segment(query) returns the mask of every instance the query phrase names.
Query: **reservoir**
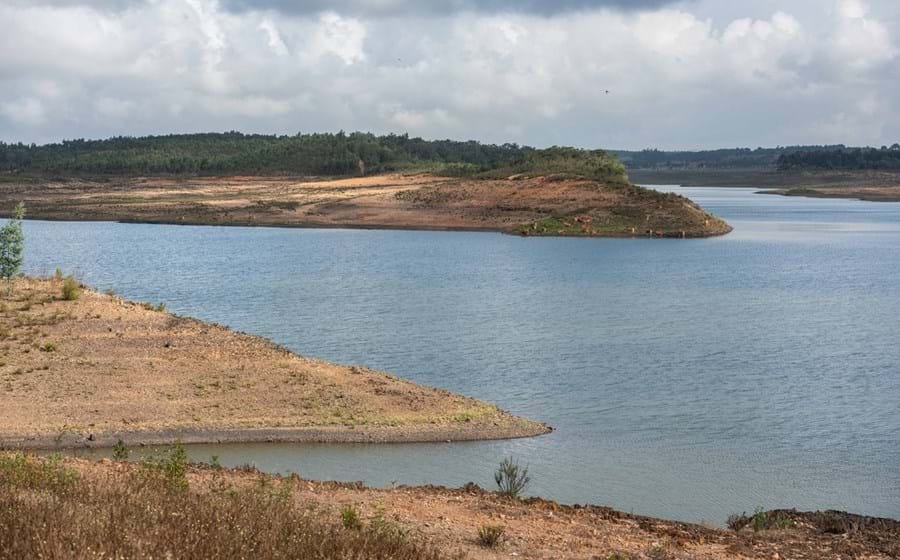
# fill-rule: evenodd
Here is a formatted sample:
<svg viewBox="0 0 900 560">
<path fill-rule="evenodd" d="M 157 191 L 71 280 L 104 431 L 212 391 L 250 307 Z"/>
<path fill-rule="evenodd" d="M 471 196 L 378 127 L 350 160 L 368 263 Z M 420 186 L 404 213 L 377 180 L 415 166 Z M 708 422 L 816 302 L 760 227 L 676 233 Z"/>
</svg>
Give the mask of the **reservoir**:
<svg viewBox="0 0 900 560">
<path fill-rule="evenodd" d="M 30 221 L 25 224 L 27 273 L 50 275 L 57 266 L 100 290 L 112 289 L 125 298 L 165 303 L 169 310 L 269 338 L 299 353 L 347 364 L 360 364 L 499 404 L 504 409 L 553 425 L 553 434 L 522 440 L 444 444 L 314 445 L 192 445 L 188 452 L 199 461 L 216 454 L 225 465 L 252 463 L 262 470 L 388 486 L 394 484 L 493 485 L 493 469 L 509 454 L 530 466 L 533 494 L 567 503 L 595 503 L 645 515 L 722 524 L 729 514 L 761 508 L 837 509 L 900 519 L 900 204 L 755 195 L 754 189 L 657 187 L 685 194 L 735 227 L 729 236 L 699 240 L 526 238 L 492 233 L 221 227 Z"/>
</svg>

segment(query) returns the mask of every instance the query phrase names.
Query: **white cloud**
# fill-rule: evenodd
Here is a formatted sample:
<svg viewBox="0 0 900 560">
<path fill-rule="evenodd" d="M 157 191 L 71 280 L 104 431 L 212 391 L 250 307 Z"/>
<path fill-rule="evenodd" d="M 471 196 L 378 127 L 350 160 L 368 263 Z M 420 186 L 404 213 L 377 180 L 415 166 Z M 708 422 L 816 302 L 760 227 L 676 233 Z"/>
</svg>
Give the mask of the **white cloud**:
<svg viewBox="0 0 900 560">
<path fill-rule="evenodd" d="M 275 24 L 270 19 L 265 19 L 259 24 L 258 28 L 266 34 L 268 45 L 276 55 L 283 56 L 287 56 L 289 53 L 287 46 L 284 42 Z"/>
<path fill-rule="evenodd" d="M 869 10 L 868 5 L 862 0 L 838 0 L 838 13 L 842 16 L 840 17 L 855 19 L 864 18 Z"/>
<path fill-rule="evenodd" d="M 880 65 L 890 61 L 896 57 L 897 51 L 886 26 L 878 20 L 866 17 L 869 12 L 869 6 L 862 0 L 838 0 L 838 12 L 841 18 L 834 39 L 835 56 L 839 61 L 856 69 L 866 69 Z"/>
<path fill-rule="evenodd" d="M 365 60 L 366 56 L 362 46 L 366 35 L 366 28 L 360 21 L 350 18 L 344 18 L 334 12 L 326 12 L 320 16 L 311 39 L 302 55 L 308 63 L 313 64 L 320 58 L 330 55 L 335 56 L 347 65 Z"/>
</svg>

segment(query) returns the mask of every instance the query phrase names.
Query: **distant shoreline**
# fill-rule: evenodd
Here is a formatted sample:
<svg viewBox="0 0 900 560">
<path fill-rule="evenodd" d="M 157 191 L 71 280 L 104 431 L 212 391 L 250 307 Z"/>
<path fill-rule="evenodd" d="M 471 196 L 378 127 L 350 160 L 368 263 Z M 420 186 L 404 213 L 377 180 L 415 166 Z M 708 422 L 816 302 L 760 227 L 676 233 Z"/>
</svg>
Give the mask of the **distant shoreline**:
<svg viewBox="0 0 900 560">
<path fill-rule="evenodd" d="M 900 202 L 900 172 L 880 171 L 827 171 L 783 172 L 772 169 L 745 169 L 667 170 L 638 169 L 629 171 L 630 178 L 637 183 L 652 185 L 678 185 L 689 187 L 755 188 L 759 193 L 817 198 L 835 198 L 865 200 L 875 202 Z"/>
</svg>

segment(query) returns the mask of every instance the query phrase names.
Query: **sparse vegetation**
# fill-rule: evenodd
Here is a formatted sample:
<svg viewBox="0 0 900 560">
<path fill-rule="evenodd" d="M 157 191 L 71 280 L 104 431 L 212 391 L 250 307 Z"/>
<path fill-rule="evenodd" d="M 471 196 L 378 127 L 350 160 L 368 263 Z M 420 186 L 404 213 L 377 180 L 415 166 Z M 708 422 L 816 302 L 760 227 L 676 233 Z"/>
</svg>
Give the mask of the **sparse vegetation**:
<svg viewBox="0 0 900 560">
<path fill-rule="evenodd" d="M 52 342 L 53 341 L 49 341 L 40 346 L 41 351 L 50 353 L 51 352 L 55 352 L 57 347 L 56 343 Z"/>
<path fill-rule="evenodd" d="M 511 498 L 517 499 L 526 488 L 530 482 L 530 478 L 528 474 L 528 467 L 520 467 L 519 463 L 511 457 L 504 459 L 495 473 L 494 477 L 500 493 Z"/>
<path fill-rule="evenodd" d="M 478 533 L 478 541 L 481 546 L 488 548 L 496 548 L 501 544 L 503 536 L 505 532 L 505 527 L 498 525 L 484 525 L 479 528 Z"/>
<path fill-rule="evenodd" d="M 75 301 L 80 297 L 81 287 L 78 281 L 71 275 L 66 277 L 63 281 L 61 289 L 61 294 L 64 301 Z"/>
</svg>

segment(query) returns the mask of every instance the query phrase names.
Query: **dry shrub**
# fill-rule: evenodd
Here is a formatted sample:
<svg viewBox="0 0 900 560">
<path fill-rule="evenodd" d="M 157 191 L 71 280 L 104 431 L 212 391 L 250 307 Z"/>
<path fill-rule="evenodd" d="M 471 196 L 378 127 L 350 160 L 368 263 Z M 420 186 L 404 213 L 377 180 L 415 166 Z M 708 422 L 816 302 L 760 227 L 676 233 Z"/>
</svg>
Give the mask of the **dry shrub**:
<svg viewBox="0 0 900 560">
<path fill-rule="evenodd" d="M 496 548 L 501 544 L 502 538 L 505 532 L 505 527 L 498 525 L 486 525 L 480 527 L 478 531 L 478 541 L 481 546 L 488 548 Z"/>
</svg>

